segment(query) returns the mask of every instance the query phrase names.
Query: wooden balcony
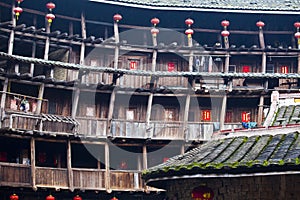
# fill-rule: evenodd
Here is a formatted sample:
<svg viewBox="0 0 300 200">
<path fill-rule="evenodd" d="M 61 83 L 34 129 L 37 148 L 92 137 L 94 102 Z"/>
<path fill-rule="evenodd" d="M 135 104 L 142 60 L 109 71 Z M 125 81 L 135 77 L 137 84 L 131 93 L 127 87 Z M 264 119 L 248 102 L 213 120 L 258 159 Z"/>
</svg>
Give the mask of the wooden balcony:
<svg viewBox="0 0 300 200">
<path fill-rule="evenodd" d="M 111 132 L 112 136 L 117 137 L 123 137 L 140 138 L 144 138 L 146 137 L 145 132 L 146 134 L 146 124 L 145 122 L 131 121 L 121 120 L 113 119 L 111 125 Z"/>
<path fill-rule="evenodd" d="M 76 121 L 77 120 L 79 124 L 78 131 L 79 134 L 87 136 L 101 137 L 106 136 L 107 124 L 107 119 L 100 119 L 81 117 L 76 117 Z"/>
<path fill-rule="evenodd" d="M 73 168 L 73 185 L 74 189 L 86 189 L 105 190 L 105 170 L 101 169 L 83 169 Z"/>
<path fill-rule="evenodd" d="M 151 121 L 149 125 L 150 133 L 150 138 L 163 139 L 177 139 L 181 140 L 184 139 L 184 133 L 183 126 L 183 122 L 175 122 L 167 121 L 169 122 L 161 121 Z"/>
<path fill-rule="evenodd" d="M 75 189 L 98 190 L 105 190 L 110 189 L 120 191 L 144 191 L 144 183 L 141 177 L 141 172 L 134 170 L 112 170 L 108 171 L 109 176 L 109 180 L 105 180 L 106 174 L 105 169 L 92 169 L 72 168 L 73 179 L 69 182 L 68 172 L 69 171 L 65 168 L 35 167 L 35 186 L 38 187 L 50 188 L 63 189 L 68 189 L 72 188 Z M 31 169 L 30 165 L 17 164 L 13 163 L 8 163 L 0 162 L 0 185 L 10 186 L 27 187 L 33 187 L 32 182 Z M 110 183 L 110 185 L 106 185 L 106 183 Z"/>
<path fill-rule="evenodd" d="M 31 169 L 29 165 L 18 164 L 12 163 L 0 163 L 0 185 L 4 186 L 17 186 L 15 187 L 21 186 L 30 187 L 32 183 L 31 182 Z"/>
</svg>

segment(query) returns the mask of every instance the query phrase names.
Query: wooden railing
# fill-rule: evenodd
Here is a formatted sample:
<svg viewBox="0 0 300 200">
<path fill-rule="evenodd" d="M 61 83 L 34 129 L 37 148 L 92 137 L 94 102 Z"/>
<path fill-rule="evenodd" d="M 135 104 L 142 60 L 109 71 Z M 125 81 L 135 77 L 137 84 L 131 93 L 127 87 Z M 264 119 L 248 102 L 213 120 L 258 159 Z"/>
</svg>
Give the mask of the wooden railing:
<svg viewBox="0 0 300 200">
<path fill-rule="evenodd" d="M 122 190 L 130 190 L 134 191 L 138 190 L 142 190 L 144 185 L 142 180 L 141 177 L 141 173 L 137 171 L 111 171 L 110 174 L 110 179 L 111 189 Z"/>
<path fill-rule="evenodd" d="M 73 168 L 73 185 L 74 189 L 103 189 L 104 191 L 105 187 L 105 170 L 101 169 L 77 169 Z"/>
<path fill-rule="evenodd" d="M 54 188 L 52 187 L 64 188 L 68 188 L 69 184 L 68 183 L 68 176 L 67 169 L 61 168 L 52 168 L 40 167 L 36 167 L 36 174 L 35 172 L 36 178 L 36 186 L 39 187 L 47 187 Z"/>
<path fill-rule="evenodd" d="M 111 132 L 112 136 L 118 137 L 122 137 L 141 138 L 145 138 L 146 127 L 146 123 L 145 122 L 131 121 L 113 119 L 111 125 Z"/>
<path fill-rule="evenodd" d="M 169 122 L 159 121 L 151 121 L 149 125 L 150 138 L 167 139 L 184 139 L 184 133 L 183 126 L 183 122 L 175 122 L 167 121 Z"/>
<path fill-rule="evenodd" d="M 111 170 L 108 172 L 110 176 L 110 180 L 106 181 L 105 179 L 106 175 L 105 169 L 92 169 L 72 168 L 73 179 L 69 182 L 68 170 L 64 168 L 36 167 L 35 170 L 35 187 L 40 187 L 53 188 L 60 189 L 58 188 L 66 189 L 71 188 L 76 189 L 99 190 L 105 190 L 109 188 L 113 190 L 126 191 L 143 191 L 145 186 L 144 182 L 141 177 L 141 172 L 136 170 Z M 31 166 L 22 164 L 8 163 L 0 162 L 0 185 L 12 186 L 27 187 L 32 187 Z M 106 183 L 110 183 L 110 185 L 106 185 Z"/>
<path fill-rule="evenodd" d="M 107 123 L 107 119 L 100 119 L 90 118 L 80 117 L 76 117 L 77 122 L 78 120 L 79 125 L 78 130 L 79 128 L 78 133 L 87 136 L 106 136 Z"/>
<path fill-rule="evenodd" d="M 10 163 L 0 163 L 0 185 L 13 186 L 30 186 L 31 184 L 31 176 L 30 167 L 29 165 Z"/>
<path fill-rule="evenodd" d="M 187 126 L 188 130 L 187 137 L 188 140 L 210 140 L 212 135 L 214 131 L 214 124 L 212 123 L 205 123 L 193 122 L 189 122 Z"/>
</svg>

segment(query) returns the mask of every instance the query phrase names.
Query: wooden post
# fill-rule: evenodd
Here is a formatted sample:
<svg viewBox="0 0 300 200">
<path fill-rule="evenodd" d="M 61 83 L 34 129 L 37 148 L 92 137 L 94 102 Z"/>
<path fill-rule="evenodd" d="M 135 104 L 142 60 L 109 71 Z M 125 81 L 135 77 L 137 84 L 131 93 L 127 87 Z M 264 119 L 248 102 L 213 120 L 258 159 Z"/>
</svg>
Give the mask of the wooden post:
<svg viewBox="0 0 300 200">
<path fill-rule="evenodd" d="M 187 142 L 189 138 L 188 118 L 189 114 L 190 102 L 190 98 L 191 98 L 190 94 L 191 93 L 187 94 L 186 98 L 185 107 L 183 121 L 183 128 L 184 138 Z"/>
<path fill-rule="evenodd" d="M 67 163 L 68 177 L 69 187 L 70 191 L 74 191 L 73 180 L 73 172 L 71 162 L 72 164 L 71 149 L 71 141 L 69 140 L 67 140 Z"/>
<path fill-rule="evenodd" d="M 180 154 L 183 155 L 185 152 L 185 143 L 183 142 L 181 146 Z"/>
<path fill-rule="evenodd" d="M 81 16 L 81 26 L 82 38 L 85 39 L 86 39 L 87 36 L 86 31 L 86 26 L 85 15 L 82 11 Z M 82 65 L 86 64 L 84 63 L 85 59 L 85 43 L 82 41 L 81 43 L 80 56 L 79 64 Z M 86 76 L 85 74 L 83 78 L 82 76 L 82 79 L 81 82 L 85 76 L 86 78 Z"/>
<path fill-rule="evenodd" d="M 36 56 L 36 41 L 33 41 L 32 48 L 32 58 L 35 58 Z M 30 66 L 30 71 L 29 69 L 30 77 L 31 75 L 33 78 L 34 73 L 34 63 L 31 63 Z M 35 27 L 37 24 L 37 17 L 35 14 L 34 16 L 33 23 Z"/>
<path fill-rule="evenodd" d="M 297 73 L 300 73 L 300 53 L 298 53 L 298 62 L 297 69 Z"/>
<path fill-rule="evenodd" d="M 118 22 L 116 21 L 114 21 L 114 29 L 115 45 L 114 60 L 114 69 L 117 69 L 118 67 L 119 49 L 119 45 L 118 47 L 120 41 L 119 34 L 118 26 Z"/>
<path fill-rule="evenodd" d="M 262 70 L 261 71 L 262 73 L 266 73 L 267 63 L 267 59 L 266 52 L 263 52 L 262 57 Z"/>
<path fill-rule="evenodd" d="M 37 104 L 36 112 L 34 113 L 39 114 L 41 113 L 42 104 L 43 100 L 44 90 L 45 86 L 43 82 L 39 87 L 38 99 Z"/>
<path fill-rule="evenodd" d="M 262 95 L 261 94 L 260 98 L 258 110 L 258 117 L 257 122 L 258 126 L 261 126 L 263 121 L 263 116 L 264 102 L 264 96 Z"/>
<path fill-rule="evenodd" d="M 189 72 L 192 72 L 193 70 L 193 60 L 194 54 L 193 50 L 190 50 L 189 55 Z M 193 45 L 192 39 L 193 40 L 191 35 L 189 36 L 188 34 L 188 47 L 192 47 Z"/>
<path fill-rule="evenodd" d="M 142 154 L 143 152 L 143 169 L 147 169 L 148 168 L 147 157 L 147 147 L 144 143 L 143 147 L 142 152 L 143 150 Z"/>
<path fill-rule="evenodd" d="M 35 160 L 35 139 L 36 138 L 32 137 L 30 142 L 31 156 L 31 175 L 32 187 L 35 192 L 37 190 L 36 183 L 36 175 L 35 168 L 36 170 L 35 163 L 36 165 Z"/>
<path fill-rule="evenodd" d="M 261 49 L 265 49 L 265 44 L 263 30 L 261 26 L 259 29 L 259 40 Z"/>
<path fill-rule="evenodd" d="M 105 187 L 107 192 L 109 193 L 111 192 L 110 179 L 110 160 L 109 149 L 109 145 L 107 141 L 105 144 Z"/>
<path fill-rule="evenodd" d="M 75 94 L 73 99 L 72 108 L 72 112 L 71 117 L 75 119 L 76 117 L 77 110 L 78 106 L 79 97 L 80 93 L 80 89 L 78 88 L 75 89 Z"/>
<path fill-rule="evenodd" d="M 107 136 L 112 136 L 111 130 L 111 126 L 113 114 L 115 100 L 116 92 L 114 89 L 111 94 L 109 108 L 108 112 L 107 125 Z"/>
<path fill-rule="evenodd" d="M 1 110 L 3 111 L 5 108 L 6 94 L 8 87 L 9 82 L 8 78 L 5 78 L 4 85 L 3 86 L 3 90 L 1 98 Z"/>
<path fill-rule="evenodd" d="M 225 67 L 224 72 L 226 73 L 230 72 L 229 71 L 230 57 L 230 54 L 228 53 L 226 53 L 225 58 L 225 64 L 224 69 Z"/>
<path fill-rule="evenodd" d="M 14 29 L 12 29 L 10 33 L 10 35 L 8 43 L 8 54 L 11 55 L 13 54 L 14 37 Z M 11 14 L 12 23 L 12 27 L 15 27 L 16 25 L 16 19 L 14 15 L 14 11 L 13 11 L 15 7 L 15 1 L 12 1 L 12 8 L 11 12 L 12 16 Z"/>
<path fill-rule="evenodd" d="M 224 128 L 225 119 L 226 115 L 226 111 L 227 99 L 227 94 L 224 94 L 222 102 L 222 105 L 220 115 L 220 130 L 223 130 Z"/>
<path fill-rule="evenodd" d="M 153 136 L 149 134 L 152 132 L 151 131 L 150 122 L 151 114 L 153 99 L 153 93 L 150 93 L 148 99 L 147 109 L 146 114 L 146 138 L 150 138 Z"/>
</svg>

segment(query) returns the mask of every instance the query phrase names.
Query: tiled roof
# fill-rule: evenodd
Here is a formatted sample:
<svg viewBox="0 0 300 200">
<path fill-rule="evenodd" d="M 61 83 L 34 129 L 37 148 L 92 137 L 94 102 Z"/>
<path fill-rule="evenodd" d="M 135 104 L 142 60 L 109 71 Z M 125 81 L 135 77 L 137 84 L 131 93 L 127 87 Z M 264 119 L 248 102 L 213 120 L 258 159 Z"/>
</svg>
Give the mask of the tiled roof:
<svg viewBox="0 0 300 200">
<path fill-rule="evenodd" d="M 277 112 L 275 113 L 274 114 L 274 120 L 272 125 L 274 126 L 281 125 L 296 124 L 300 124 L 300 105 L 290 105 L 288 106 L 283 106 L 279 107 Z"/>
<path fill-rule="evenodd" d="M 220 0 L 90 0 L 94 1 L 115 4 L 125 4 L 135 6 L 147 7 L 168 8 L 187 9 L 200 9 L 205 10 L 205 9 L 209 10 L 213 9 L 228 10 L 241 10 L 248 11 L 246 10 L 264 11 L 262 10 L 269 11 L 299 11 L 299 0 L 237 0 L 226 0 L 228 1 Z"/>
<path fill-rule="evenodd" d="M 255 136 L 247 137 L 245 136 L 226 138 L 210 141 L 199 147 L 191 150 L 182 155 L 179 155 L 169 159 L 168 161 L 157 166 L 150 168 L 143 173 L 143 178 L 147 180 L 155 178 L 174 176 L 179 176 L 201 174 L 219 174 L 221 175 L 246 173 L 247 174 L 262 172 L 273 172 L 300 171 L 300 135 L 297 131 L 293 133 L 285 134 Z"/>
</svg>

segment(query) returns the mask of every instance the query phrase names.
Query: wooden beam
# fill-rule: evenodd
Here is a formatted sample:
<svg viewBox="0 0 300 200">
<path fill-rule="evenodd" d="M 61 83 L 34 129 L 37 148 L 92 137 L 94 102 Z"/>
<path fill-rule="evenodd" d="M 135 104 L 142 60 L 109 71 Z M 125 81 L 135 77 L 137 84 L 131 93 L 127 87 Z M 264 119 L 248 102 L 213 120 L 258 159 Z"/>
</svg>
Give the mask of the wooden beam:
<svg viewBox="0 0 300 200">
<path fill-rule="evenodd" d="M 105 133 L 109 136 L 111 136 L 111 126 L 113 114 L 115 99 L 116 95 L 116 91 L 114 89 L 111 94 L 110 100 L 108 113 L 107 124 L 107 133 Z"/>
<path fill-rule="evenodd" d="M 43 82 L 39 87 L 38 99 L 37 104 L 36 112 L 34 113 L 39 114 L 41 113 L 41 111 L 42 106 L 44 91 L 45 85 Z"/>
<path fill-rule="evenodd" d="M 104 149 L 105 153 L 105 187 L 107 192 L 110 193 L 111 193 L 110 178 L 110 161 L 109 146 L 108 142 L 106 143 L 105 144 L 105 151 Z"/>
<path fill-rule="evenodd" d="M 35 192 L 37 190 L 36 181 L 36 172 L 35 172 L 36 170 L 35 163 L 36 165 L 35 160 L 35 139 L 36 138 L 32 137 L 30 142 L 31 156 L 31 175 L 32 187 Z"/>
<path fill-rule="evenodd" d="M 67 142 L 67 162 L 68 178 L 70 192 L 71 190 L 72 192 L 74 191 L 73 180 L 73 173 L 72 166 L 71 162 L 72 164 L 71 149 L 71 142 L 69 139 Z"/>
</svg>

